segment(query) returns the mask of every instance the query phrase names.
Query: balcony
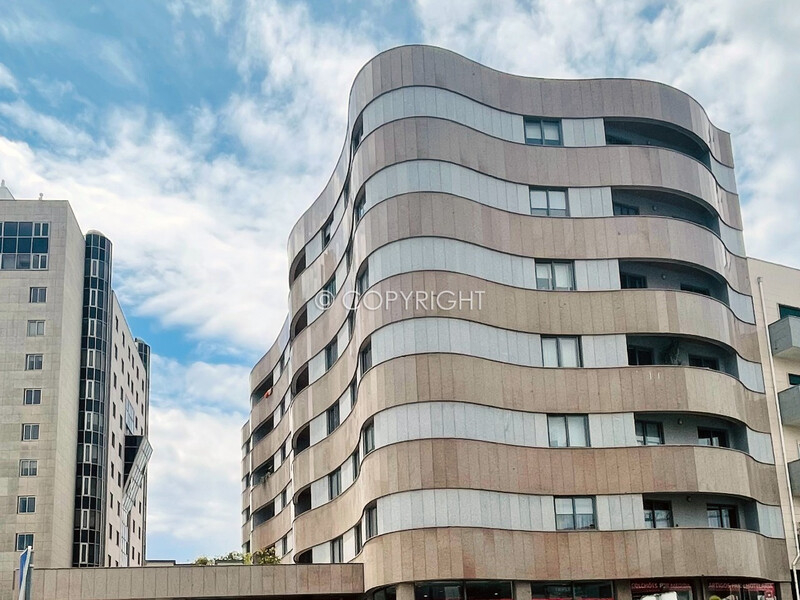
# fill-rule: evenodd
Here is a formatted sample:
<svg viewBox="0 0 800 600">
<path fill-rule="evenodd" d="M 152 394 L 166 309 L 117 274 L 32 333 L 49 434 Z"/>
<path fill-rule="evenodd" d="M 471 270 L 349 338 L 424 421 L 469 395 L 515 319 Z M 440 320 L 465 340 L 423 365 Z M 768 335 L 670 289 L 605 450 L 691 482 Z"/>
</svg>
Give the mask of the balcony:
<svg viewBox="0 0 800 600">
<path fill-rule="evenodd" d="M 781 417 L 784 425 L 789 425 L 796 426 L 800 425 L 800 385 L 795 385 L 780 392 L 778 395 Z"/>
<path fill-rule="evenodd" d="M 800 360 L 800 317 L 790 315 L 786 316 L 768 326 L 772 352 L 775 357 L 793 360 Z"/>
</svg>

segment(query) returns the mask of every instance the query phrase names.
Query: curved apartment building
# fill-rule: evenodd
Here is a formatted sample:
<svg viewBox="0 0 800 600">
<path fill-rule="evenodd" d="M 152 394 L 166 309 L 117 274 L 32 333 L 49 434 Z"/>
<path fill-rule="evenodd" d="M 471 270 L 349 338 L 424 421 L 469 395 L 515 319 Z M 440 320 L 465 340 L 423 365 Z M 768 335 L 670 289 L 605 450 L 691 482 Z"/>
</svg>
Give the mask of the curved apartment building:
<svg viewBox="0 0 800 600">
<path fill-rule="evenodd" d="M 385 51 L 362 68 L 351 89 L 347 138 L 330 182 L 289 234 L 290 308 L 282 333 L 251 372 L 252 414 L 243 431 L 243 544 L 247 551 L 274 546 L 283 563 L 364 563 L 364 589 L 378 600 L 602 599 L 633 599 L 672 591 L 679 600 L 726 598 L 767 600 L 788 589 L 790 575 L 751 286 L 744 247 L 730 136 L 713 125 L 698 102 L 679 90 L 655 82 L 619 79 L 551 80 L 504 74 L 437 47 L 409 46 Z"/>
</svg>

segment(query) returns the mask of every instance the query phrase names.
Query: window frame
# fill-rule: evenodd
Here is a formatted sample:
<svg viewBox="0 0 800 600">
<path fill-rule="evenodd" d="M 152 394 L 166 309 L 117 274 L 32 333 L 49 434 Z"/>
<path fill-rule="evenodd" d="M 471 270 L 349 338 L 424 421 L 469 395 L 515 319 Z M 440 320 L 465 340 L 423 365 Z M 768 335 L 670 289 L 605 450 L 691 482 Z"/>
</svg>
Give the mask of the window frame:
<svg viewBox="0 0 800 600">
<path fill-rule="evenodd" d="M 28 320 L 27 323 L 26 337 L 41 337 L 45 335 L 45 320 Z"/>
<path fill-rule="evenodd" d="M 554 502 L 556 531 L 580 531 L 597 530 L 597 513 L 596 498 L 593 496 L 554 496 Z M 590 500 L 592 505 L 592 514 L 591 526 L 587 527 L 578 527 L 577 519 L 578 515 L 586 515 L 589 513 L 578 513 L 576 507 L 576 500 Z M 571 513 L 559 513 L 558 508 L 559 501 L 571 500 Z M 559 525 L 559 515 L 566 515 L 570 514 L 572 519 L 572 527 L 564 527 Z"/>
<path fill-rule="evenodd" d="M 21 441 L 36 441 L 40 439 L 40 423 L 23 423 L 22 426 Z M 26 431 L 29 432 L 29 437 L 26 437 Z"/>
<path fill-rule="evenodd" d="M 707 513 L 708 525 L 710 528 L 729 529 L 740 529 L 740 520 L 737 506 L 733 505 L 712 503 L 714 504 L 707 504 Z M 711 515 L 712 511 L 718 515 L 720 525 L 711 525 Z M 728 511 L 727 518 L 728 526 L 724 525 L 725 521 L 723 517 L 724 511 Z"/>
<path fill-rule="evenodd" d="M 339 536 L 330 541 L 330 556 L 332 564 L 339 564 L 344 562 L 343 551 L 343 536 Z"/>
<path fill-rule="evenodd" d="M 564 146 L 562 124 L 561 119 L 544 117 L 525 116 L 523 120 L 523 132 L 526 145 L 541 146 Z M 558 136 L 556 141 L 546 139 L 544 128 L 545 124 L 556 125 L 558 132 Z M 528 125 L 538 125 L 540 136 L 539 138 L 528 138 Z"/>
<path fill-rule="evenodd" d="M 25 388 L 23 392 L 23 405 L 30 406 L 37 405 L 41 405 L 42 392 L 42 388 Z"/>
<path fill-rule="evenodd" d="M 375 443 L 374 420 L 371 420 L 364 425 L 362 434 L 363 452 L 363 456 L 366 457 L 371 452 L 375 450 Z"/>
<path fill-rule="evenodd" d="M 574 261 L 534 260 L 534 266 L 536 285 L 536 289 L 543 291 L 576 291 L 576 284 L 574 266 Z M 568 267 L 569 278 L 570 280 L 569 287 L 557 287 L 556 268 L 557 265 L 562 265 Z M 540 267 L 548 268 L 549 272 L 547 281 L 549 287 L 540 287 L 539 283 L 540 279 L 538 271 Z"/>
<path fill-rule="evenodd" d="M 569 207 L 569 193 L 567 188 L 546 188 L 534 186 L 529 186 L 529 201 L 530 215 L 540 217 L 564 218 L 570 216 Z M 538 208 L 534 208 L 532 204 L 532 193 L 535 192 L 544 192 L 546 195 L 546 201 L 547 205 L 545 209 Z M 564 194 L 564 208 L 552 208 L 551 194 L 555 192 Z M 557 213 L 552 211 L 564 211 Z"/>
<path fill-rule="evenodd" d="M 29 303 L 47 303 L 47 287 L 33 286 L 29 288 Z"/>
<path fill-rule="evenodd" d="M 655 360 L 656 358 L 654 349 L 646 347 L 633 345 L 627 345 L 626 349 L 628 357 L 628 366 L 655 366 Z M 650 362 L 646 362 L 642 363 L 639 358 L 640 353 L 649 353 L 650 358 Z M 635 363 L 631 361 L 631 355 L 632 351 L 636 357 L 636 361 Z"/>
<path fill-rule="evenodd" d="M 329 435 L 339 426 L 341 422 L 340 417 L 340 409 L 338 400 L 326 410 L 326 425 L 327 435 Z"/>
<path fill-rule="evenodd" d="M 588 414 L 565 414 L 547 414 L 548 436 L 549 448 L 578 448 L 591 447 L 591 438 L 590 434 Z M 570 438 L 570 421 L 578 421 L 579 419 L 582 424 L 585 444 L 573 444 Z M 565 435 L 566 445 L 553 444 L 553 429 L 550 423 L 558 419 L 562 419 Z"/>
<path fill-rule="evenodd" d="M 20 459 L 19 464 L 19 477 L 38 477 L 38 459 Z"/>
<path fill-rule="evenodd" d="M 373 504 L 367 507 L 364 512 L 365 532 L 365 541 L 369 540 L 378 535 L 378 527 L 377 504 Z"/>
<path fill-rule="evenodd" d="M 25 371 L 38 371 L 43 370 L 43 353 L 32 353 L 25 355 Z"/>
<path fill-rule="evenodd" d="M 644 519 L 646 529 L 662 529 L 674 527 L 674 516 L 672 508 L 672 502 L 667 500 L 649 499 L 643 499 Z M 656 513 L 660 512 L 668 512 L 668 525 L 659 527 L 659 520 Z M 650 518 L 648 520 L 648 514 Z"/>
<path fill-rule="evenodd" d="M 730 443 L 730 437 L 728 432 L 723 429 L 711 427 L 697 427 L 697 433 L 698 445 L 709 447 L 726 448 L 731 448 Z M 719 443 L 713 443 L 715 438 L 718 439 Z M 704 438 L 711 443 L 703 443 Z"/>
<path fill-rule="evenodd" d="M 663 427 L 663 423 L 657 421 L 653 421 L 642 419 L 634 419 L 635 431 L 635 436 L 637 439 L 637 444 L 640 446 L 656 446 L 665 445 L 665 441 Z M 651 443 L 647 441 L 650 439 L 647 429 L 650 426 L 656 426 L 659 443 Z M 642 434 L 640 437 L 638 431 L 640 425 L 642 429 Z"/>
<path fill-rule="evenodd" d="M 541 338 L 542 366 L 548 368 L 581 368 L 583 364 L 582 359 L 582 352 L 580 336 L 547 336 L 543 335 Z M 573 366 L 564 366 L 564 354 L 562 350 L 562 343 L 566 340 L 574 340 L 576 352 L 576 364 Z M 556 349 L 557 365 L 545 364 L 545 340 L 556 340 Z"/>
<path fill-rule="evenodd" d="M 36 496 L 17 496 L 17 514 L 36 514 Z"/>
<path fill-rule="evenodd" d="M 21 552 L 25 551 L 29 547 L 34 548 L 34 542 L 35 540 L 34 533 L 16 533 L 15 546 L 17 552 Z M 27 543 L 29 538 L 31 543 Z M 20 541 L 24 542 L 21 546 Z"/>
<path fill-rule="evenodd" d="M 633 273 L 620 272 L 620 281 L 621 289 L 646 289 L 648 288 L 646 276 Z M 635 284 L 642 283 L 642 285 L 637 285 Z M 631 285 L 632 282 L 635 285 Z"/>
<path fill-rule="evenodd" d="M 338 467 L 328 475 L 328 500 L 332 501 L 342 493 L 341 471 L 341 467 Z"/>
</svg>

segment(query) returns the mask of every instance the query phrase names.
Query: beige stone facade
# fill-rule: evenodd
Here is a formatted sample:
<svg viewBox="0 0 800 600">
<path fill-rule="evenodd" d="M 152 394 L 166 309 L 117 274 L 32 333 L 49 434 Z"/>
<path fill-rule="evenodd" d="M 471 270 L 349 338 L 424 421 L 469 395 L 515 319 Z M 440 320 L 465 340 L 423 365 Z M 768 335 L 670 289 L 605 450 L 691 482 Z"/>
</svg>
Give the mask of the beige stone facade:
<svg viewBox="0 0 800 600">
<path fill-rule="evenodd" d="M 332 178 L 289 235 L 290 279 L 289 315 L 279 337 L 251 372 L 251 417 L 243 429 L 243 549 L 275 548 L 283 563 L 363 563 L 364 593 L 405 598 L 502 596 L 548 598 L 562 585 L 578 596 L 633 598 L 675 588 L 683 598 L 786 594 L 790 579 L 779 455 L 770 403 L 771 384 L 763 375 L 765 341 L 744 244 L 729 135 L 713 125 L 700 105 L 677 89 L 648 81 L 610 80 L 559 81 L 520 77 L 494 71 L 440 48 L 413 46 L 384 51 L 359 71 L 351 91 L 347 140 Z M 419 301 L 420 291 L 429 300 L 480 294 L 481 306 Z"/>
</svg>

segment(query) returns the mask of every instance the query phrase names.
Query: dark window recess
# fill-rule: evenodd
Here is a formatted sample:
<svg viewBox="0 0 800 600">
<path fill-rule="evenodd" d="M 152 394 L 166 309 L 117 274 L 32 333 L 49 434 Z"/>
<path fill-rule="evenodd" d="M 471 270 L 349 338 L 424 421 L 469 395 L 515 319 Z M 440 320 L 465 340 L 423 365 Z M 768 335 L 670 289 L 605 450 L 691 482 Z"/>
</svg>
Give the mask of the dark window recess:
<svg viewBox="0 0 800 600">
<path fill-rule="evenodd" d="M 330 217 L 323 226 L 321 231 L 322 239 L 322 244 L 323 248 L 327 246 L 331 240 L 332 234 L 333 221 L 333 217 Z"/>
<path fill-rule="evenodd" d="M 351 151 L 355 152 L 361 141 L 363 136 L 363 121 L 360 116 L 356 123 L 355 123 L 352 136 Z"/>
<path fill-rule="evenodd" d="M 296 511 L 295 511 L 297 515 L 301 514 L 311 509 L 311 491 L 310 487 L 305 489 L 299 493 L 295 502 Z"/>
<path fill-rule="evenodd" d="M 362 193 L 357 199 L 355 203 L 354 211 L 355 221 L 357 223 L 362 219 L 366 211 L 366 196 Z"/>
<path fill-rule="evenodd" d="M 307 324 L 307 309 L 304 307 L 299 314 L 295 322 L 293 330 L 293 338 L 306 328 Z"/>
<path fill-rule="evenodd" d="M 799 385 L 800 385 L 800 375 L 794 374 L 789 374 L 788 377 L 790 386 Z"/>
<path fill-rule="evenodd" d="M 312 550 L 310 549 L 297 556 L 295 560 L 296 564 L 312 564 Z"/>
<path fill-rule="evenodd" d="M 698 428 L 698 444 L 705 446 L 709 446 L 729 448 L 729 444 L 728 435 L 726 431 L 718 429 L 704 428 Z"/>
<path fill-rule="evenodd" d="M 638 207 L 628 205 L 613 203 L 613 214 L 617 216 L 632 216 L 639 215 L 640 211 Z"/>
<path fill-rule="evenodd" d="M 679 288 L 683 291 L 691 292 L 707 296 L 711 296 L 711 293 L 709 289 L 704 287 L 692 285 L 693 284 L 688 284 L 682 283 Z"/>
<path fill-rule="evenodd" d="M 635 423 L 635 432 L 637 439 L 637 443 L 640 445 L 664 445 L 664 440 L 663 427 L 661 423 L 648 421 L 636 420 Z"/>
<path fill-rule="evenodd" d="M 800 317 L 800 308 L 786 305 L 779 305 L 779 313 L 781 319 L 787 317 L 787 316 Z"/>
<path fill-rule="evenodd" d="M 363 349 L 360 354 L 360 366 L 362 375 L 371 368 L 372 362 L 371 343 L 367 343 L 367 344 Z"/>
<path fill-rule="evenodd" d="M 640 289 L 647 288 L 647 281 L 645 276 L 627 273 L 620 273 L 621 289 Z"/>
<path fill-rule="evenodd" d="M 629 364 L 631 366 L 646 366 L 654 364 L 654 353 L 653 349 L 630 346 L 627 348 Z"/>
<path fill-rule="evenodd" d="M 305 250 L 303 250 L 300 256 L 296 260 L 295 266 L 292 271 L 292 282 L 305 270 L 306 266 L 306 259 Z"/>
<path fill-rule="evenodd" d="M 338 401 L 328 409 L 326 414 L 327 422 L 327 433 L 330 434 L 339 426 L 340 422 L 340 414 L 339 405 Z"/>
<path fill-rule="evenodd" d="M 304 389 L 309 386 L 309 379 L 308 366 L 306 365 L 302 367 L 295 380 L 294 387 L 294 394 L 298 393 Z"/>
<path fill-rule="evenodd" d="M 460 582 L 434 582 L 436 583 L 415 584 L 415 600 L 461 600 L 464 598 L 463 591 L 463 584 Z"/>
<path fill-rule="evenodd" d="M 295 454 L 299 453 L 306 449 L 310 446 L 310 426 L 306 426 L 304 429 L 299 432 L 296 438 L 295 443 Z"/>
<path fill-rule="evenodd" d="M 712 369 L 710 370 L 720 371 L 719 363 L 719 359 L 705 356 L 695 355 L 689 354 L 689 366 L 694 367 Z"/>
<path fill-rule="evenodd" d="M 513 596 L 512 587 L 512 582 L 508 581 L 465 581 L 466 600 L 512 600 Z"/>
<path fill-rule="evenodd" d="M 705 146 L 691 135 L 677 128 L 662 123 L 642 120 L 604 119 L 606 138 L 606 143 L 610 145 L 630 145 L 654 146 L 670 149 L 690 156 L 710 167 L 709 153 Z"/>
<path fill-rule="evenodd" d="M 674 526 L 672 514 L 671 503 L 667 501 L 648 500 L 643 500 L 645 524 L 646 528 L 670 528 Z"/>
</svg>

